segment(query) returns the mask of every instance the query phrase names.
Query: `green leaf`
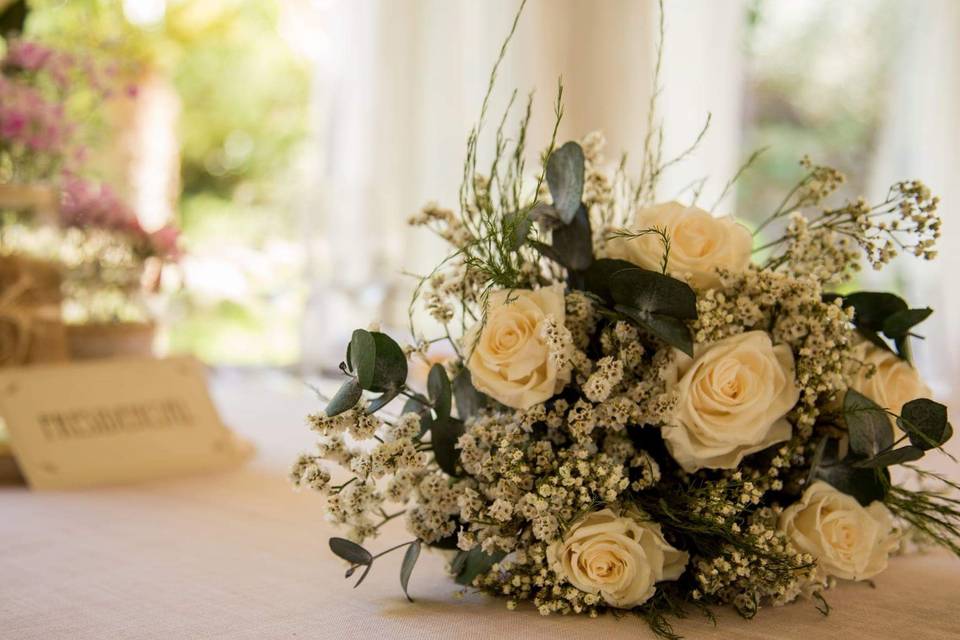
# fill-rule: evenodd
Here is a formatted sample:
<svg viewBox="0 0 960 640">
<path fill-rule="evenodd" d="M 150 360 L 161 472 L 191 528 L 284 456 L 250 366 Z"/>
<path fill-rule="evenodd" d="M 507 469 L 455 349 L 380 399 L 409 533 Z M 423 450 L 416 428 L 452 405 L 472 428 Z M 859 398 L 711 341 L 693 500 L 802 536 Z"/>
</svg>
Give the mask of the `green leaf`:
<svg viewBox="0 0 960 640">
<path fill-rule="evenodd" d="M 807 484 L 812 483 L 816 477 L 819 467 L 822 462 L 829 439 L 828 437 L 823 437 L 819 442 L 815 450 L 810 463 L 810 468 L 806 480 Z"/>
<path fill-rule="evenodd" d="M 843 412 L 849 435 L 850 447 L 853 452 L 861 456 L 869 458 L 892 446 L 893 442 L 893 430 L 887 412 L 870 399 L 856 391 L 852 389 L 848 389 L 844 397 L 843 406 Z"/>
<path fill-rule="evenodd" d="M 414 602 L 408 592 L 408 585 L 413 570 L 419 557 L 421 549 L 421 544 L 420 540 L 416 540 L 408 546 L 402 562 L 400 574 L 400 582 L 405 595 L 410 602 Z"/>
<path fill-rule="evenodd" d="M 858 460 L 851 465 L 856 468 L 865 468 L 869 469 L 882 468 L 907 462 L 918 460 L 924 456 L 924 450 L 918 447 L 910 445 L 896 449 L 886 451 L 866 460 Z"/>
<path fill-rule="evenodd" d="M 854 321 L 857 326 L 877 331 L 881 331 L 887 318 L 901 311 L 909 309 L 907 303 L 902 299 L 894 294 L 883 292 L 869 292 L 865 291 L 852 293 L 844 296 L 844 306 L 853 306 L 855 310 L 855 316 Z"/>
<path fill-rule="evenodd" d="M 861 505 L 866 506 L 875 501 L 883 501 L 889 486 L 889 472 L 885 469 L 856 468 L 846 463 L 837 459 L 838 442 L 832 439 L 826 449 L 823 462 L 819 467 L 816 473 L 817 478 L 823 480 L 838 490 L 855 498 Z"/>
<path fill-rule="evenodd" d="M 645 313 L 640 310 L 622 305 L 616 305 L 615 310 L 625 315 L 634 321 L 639 326 L 646 329 L 668 344 L 682 351 L 692 358 L 694 354 L 692 333 L 684 321 L 670 316 L 657 313 Z"/>
<path fill-rule="evenodd" d="M 431 446 L 438 466 L 446 473 L 451 476 L 459 476 L 459 467 L 460 450 L 456 448 L 457 440 L 464 432 L 464 422 L 451 417 L 444 420 L 434 420 L 430 426 L 431 434 Z"/>
<path fill-rule="evenodd" d="M 585 284 L 587 291 L 591 292 L 602 298 L 608 302 L 613 303 L 613 298 L 610 289 L 610 280 L 613 275 L 618 272 L 627 269 L 636 269 L 637 266 L 625 260 L 605 258 L 601 258 L 592 263 L 585 273 Z"/>
<path fill-rule="evenodd" d="M 933 310 L 929 308 L 922 308 L 920 309 L 908 309 L 896 312 L 889 316 L 884 321 L 882 330 L 885 335 L 892 339 L 905 338 L 912 328 L 923 321 L 933 313 Z"/>
<path fill-rule="evenodd" d="M 908 436 L 911 444 L 923 450 L 928 450 L 941 446 L 953 436 L 953 427 L 948 421 L 946 406 L 928 399 L 921 398 L 905 403 L 901 411 L 901 416 L 897 421 L 898 425 Z"/>
<path fill-rule="evenodd" d="M 570 223 L 554 230 L 552 234 L 552 249 L 559 258 L 559 262 L 569 270 L 576 271 L 582 271 L 588 268 L 593 261 L 593 241 L 588 212 L 582 205 L 576 212 Z"/>
<path fill-rule="evenodd" d="M 358 381 L 354 378 L 350 378 L 342 385 L 328 404 L 325 411 L 326 415 L 331 417 L 335 416 L 355 407 L 362 395 L 362 390 Z"/>
<path fill-rule="evenodd" d="M 451 563 L 451 567 L 455 574 L 455 582 L 460 585 L 471 586 L 475 578 L 490 571 L 491 567 L 504 558 L 506 554 L 500 551 L 490 555 L 482 551 L 478 546 L 468 551 L 460 551 Z"/>
<path fill-rule="evenodd" d="M 651 314 L 658 313 L 681 319 L 693 320 L 697 318 L 696 295 L 689 285 L 664 274 L 640 268 L 620 270 L 612 274 L 609 281 L 610 291 L 615 302 Z"/>
<path fill-rule="evenodd" d="M 526 244 L 533 222 L 532 218 L 527 214 L 523 212 L 519 212 L 505 216 L 504 224 L 509 231 L 512 227 L 512 239 L 511 250 L 515 252 Z"/>
<path fill-rule="evenodd" d="M 384 407 L 397 397 L 400 392 L 400 388 L 395 388 L 386 391 L 381 395 L 371 400 L 368 404 L 366 410 L 369 413 L 375 413 Z"/>
<path fill-rule="evenodd" d="M 860 327 L 858 327 L 857 332 L 877 347 L 888 351 L 893 352 L 889 344 L 881 337 L 879 333 L 873 330 Z"/>
<path fill-rule="evenodd" d="M 11 34 L 18 34 L 22 33 L 29 10 L 26 0 L 16 0 L 4 9 L 0 10 L 0 37 L 6 37 Z M 0 6 L 6 3 L 0 2 Z"/>
<path fill-rule="evenodd" d="M 372 554 L 360 545 L 345 538 L 334 537 L 329 539 L 329 546 L 332 552 L 339 557 L 355 565 L 370 565 L 373 559 Z"/>
<path fill-rule="evenodd" d="M 444 367 L 440 364 L 434 364 L 429 372 L 427 384 L 429 397 L 433 404 L 438 421 L 443 421 L 449 418 L 451 414 L 452 404 L 452 390 L 450 382 Z"/>
<path fill-rule="evenodd" d="M 361 387 L 367 390 L 381 392 L 397 389 L 405 383 L 407 375 L 407 363 L 402 348 L 386 334 L 358 329 L 353 334 L 348 350 L 348 359 L 351 370 L 355 371 Z"/>
<path fill-rule="evenodd" d="M 476 415 L 486 407 L 488 398 L 473 386 L 470 371 L 465 367 L 458 372 L 453 381 L 453 392 L 456 404 L 458 416 L 461 420 L 465 420 Z"/>
<path fill-rule="evenodd" d="M 376 368 L 376 341 L 371 333 L 362 329 L 358 329 L 353 332 L 351 340 L 348 346 L 347 357 L 350 370 L 357 373 L 359 383 L 362 389 L 371 389 Z"/>
<path fill-rule="evenodd" d="M 553 206 L 565 224 L 570 224 L 581 205 L 584 185 L 584 152 L 578 143 L 570 141 L 554 151 L 549 157 L 546 168 L 546 180 L 553 199 Z"/>
</svg>

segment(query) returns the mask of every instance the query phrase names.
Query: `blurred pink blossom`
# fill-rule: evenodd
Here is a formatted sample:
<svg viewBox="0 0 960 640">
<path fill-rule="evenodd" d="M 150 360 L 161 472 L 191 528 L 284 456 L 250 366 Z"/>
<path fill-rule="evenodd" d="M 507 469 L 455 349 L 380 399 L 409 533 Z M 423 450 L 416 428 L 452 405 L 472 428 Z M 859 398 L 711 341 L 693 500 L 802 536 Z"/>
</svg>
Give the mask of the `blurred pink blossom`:
<svg viewBox="0 0 960 640">
<path fill-rule="evenodd" d="M 135 213 L 108 185 L 95 183 L 70 175 L 63 175 L 62 186 L 61 221 L 63 225 L 81 228 L 95 228 L 128 234 L 135 242 L 140 243 L 149 255 L 175 260 L 181 256 L 178 246 L 179 230 L 170 224 L 148 234 L 142 227 Z"/>
</svg>

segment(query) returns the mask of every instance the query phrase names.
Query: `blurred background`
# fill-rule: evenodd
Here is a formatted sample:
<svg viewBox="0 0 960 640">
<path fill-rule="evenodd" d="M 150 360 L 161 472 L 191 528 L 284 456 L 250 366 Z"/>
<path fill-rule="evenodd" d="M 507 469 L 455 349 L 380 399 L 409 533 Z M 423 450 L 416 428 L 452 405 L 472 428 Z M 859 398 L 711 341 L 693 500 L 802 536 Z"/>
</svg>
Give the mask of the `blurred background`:
<svg viewBox="0 0 960 640">
<path fill-rule="evenodd" d="M 79 81 L 94 85 L 105 108 L 77 118 L 84 134 L 85 178 L 113 188 L 152 243 L 137 277 L 152 276 L 152 293 L 133 306 L 77 293 L 74 310 L 78 320 L 152 320 L 152 338 L 161 353 L 191 353 L 219 367 L 277 367 L 312 374 L 339 362 L 350 330 L 378 318 L 400 331 L 414 279 L 444 256 L 444 247 L 427 233 L 406 229 L 407 217 L 429 200 L 455 205 L 467 131 L 476 119 L 489 71 L 518 4 L 511 0 L 0 0 L 4 31 L 96 62 L 109 80 L 95 83 L 92 62 L 79 65 Z M 942 399 L 952 400 L 960 362 L 960 299 L 946 275 L 960 270 L 960 225 L 953 211 L 960 195 L 957 175 L 960 126 L 960 3 L 950 0 L 909 3 L 890 0 L 668 0 L 661 109 L 668 156 L 687 147 L 711 113 L 710 131 L 695 153 L 662 180 L 660 198 L 669 199 L 706 176 L 702 203 L 712 203 L 751 151 L 768 147 L 715 212 L 737 214 L 747 225 L 773 209 L 802 173 L 797 161 L 804 155 L 848 173 L 842 196 L 882 197 L 893 180 L 921 177 L 941 196 L 944 231 L 938 262 L 903 259 L 881 274 L 866 271 L 853 288 L 893 287 L 914 306 L 934 305 L 937 313 L 922 327 L 933 340 L 916 347 L 920 368 Z M 562 75 L 567 109 L 559 137 L 566 140 L 599 129 L 606 133 L 610 163 L 643 145 L 657 38 L 657 8 L 653 0 L 530 0 L 492 96 L 494 114 L 503 111 L 512 90 L 536 91 L 530 140 L 547 141 L 557 80 Z M 39 247 L 43 240 L 14 234 L 3 241 Z M 159 243 L 177 230 L 176 250 L 158 251 Z M 72 113 L 82 111 L 85 97 L 62 101 Z M 150 259 L 171 263 L 153 273 Z"/>
</svg>

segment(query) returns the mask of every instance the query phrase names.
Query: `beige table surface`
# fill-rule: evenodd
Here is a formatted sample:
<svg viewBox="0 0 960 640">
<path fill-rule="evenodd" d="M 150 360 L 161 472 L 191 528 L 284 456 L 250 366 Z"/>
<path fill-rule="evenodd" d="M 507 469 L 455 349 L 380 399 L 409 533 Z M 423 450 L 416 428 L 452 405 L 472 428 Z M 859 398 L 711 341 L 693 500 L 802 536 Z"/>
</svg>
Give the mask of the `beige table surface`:
<svg viewBox="0 0 960 640">
<path fill-rule="evenodd" d="M 311 440 L 301 423 L 302 415 L 316 404 L 300 384 L 278 376 L 256 376 L 218 375 L 213 388 L 226 421 L 259 444 L 259 456 L 240 471 L 137 486 L 66 493 L 31 493 L 21 487 L 0 487 L 0 638 L 6 640 L 223 639 L 456 639 L 504 638 L 543 639 L 653 638 L 636 619 L 542 617 L 530 608 L 510 613 L 501 603 L 477 595 L 454 600 L 455 586 L 442 575 L 443 558 L 425 553 L 410 582 L 416 604 L 405 603 L 398 584 L 399 556 L 381 559 L 364 585 L 355 591 L 342 577 L 343 567 L 327 550 L 328 527 L 323 523 L 320 503 L 316 495 L 292 493 L 283 476 L 291 458 Z M 688 638 L 803 639 L 909 638 L 913 640 L 960 638 L 960 560 L 940 554 L 894 559 L 890 569 L 876 580 L 876 590 L 863 584 L 843 585 L 828 596 L 834 611 L 825 619 L 808 602 L 762 611 L 752 623 L 719 611 L 719 628 L 698 617 L 676 624 L 676 630 Z M 382 549 L 405 534 L 396 528 L 370 546 Z"/>
</svg>

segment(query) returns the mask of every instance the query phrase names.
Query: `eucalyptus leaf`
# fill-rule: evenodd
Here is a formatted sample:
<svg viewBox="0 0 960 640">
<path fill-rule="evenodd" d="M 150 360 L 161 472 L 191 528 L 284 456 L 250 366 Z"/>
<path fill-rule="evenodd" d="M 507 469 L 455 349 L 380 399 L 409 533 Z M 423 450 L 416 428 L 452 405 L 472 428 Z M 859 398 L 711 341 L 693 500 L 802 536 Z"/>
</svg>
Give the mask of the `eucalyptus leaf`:
<svg viewBox="0 0 960 640">
<path fill-rule="evenodd" d="M 882 501 L 886 494 L 889 483 L 889 472 L 885 469 L 857 468 L 844 463 L 835 463 L 831 464 L 823 464 L 817 469 L 816 477 L 823 480 L 838 490 L 855 498 L 861 505 L 866 506 L 875 501 Z"/>
<path fill-rule="evenodd" d="M 544 229 L 552 229 L 563 224 L 559 214 L 554 207 L 546 203 L 538 202 L 529 211 L 528 217 L 539 225 Z"/>
<path fill-rule="evenodd" d="M 627 269 L 636 269 L 637 266 L 627 261 L 619 259 L 601 258 L 592 263 L 585 273 L 585 283 L 587 291 L 591 292 L 610 303 L 613 303 L 613 298 L 610 289 L 610 280 L 613 275 L 618 272 Z"/>
<path fill-rule="evenodd" d="M 436 415 L 438 421 L 443 421 L 449 418 L 451 414 L 452 404 L 452 390 L 450 382 L 445 369 L 441 364 L 434 364 L 429 372 L 427 384 L 429 397 L 433 404 Z"/>
<path fill-rule="evenodd" d="M 537 240 L 529 240 L 528 244 L 535 249 L 542 255 L 569 270 L 570 268 L 566 263 L 563 257 L 551 246 Z"/>
<path fill-rule="evenodd" d="M 551 153 L 546 165 L 546 179 L 553 201 L 553 206 L 565 224 L 570 224 L 581 205 L 584 186 L 584 152 L 578 143 L 571 141 L 566 143 Z"/>
<path fill-rule="evenodd" d="M 463 367 L 453 379 L 453 391 L 458 415 L 461 420 L 465 420 L 476 415 L 486 407 L 488 398 L 474 387 L 469 369 Z"/>
<path fill-rule="evenodd" d="M 347 354 L 350 370 L 356 372 L 360 386 L 364 389 L 371 389 L 376 369 L 376 341 L 371 333 L 362 329 L 353 331 Z"/>
<path fill-rule="evenodd" d="M 634 308 L 643 312 L 664 314 L 679 319 L 693 320 L 697 318 L 696 295 L 689 285 L 669 276 L 657 272 L 639 268 L 618 270 L 609 277 L 609 287 L 613 298 L 616 303 Z"/>
<path fill-rule="evenodd" d="M 399 395 L 400 389 L 398 388 L 394 388 L 386 391 L 379 396 L 371 400 L 368 404 L 366 410 L 369 413 L 375 413 L 384 407 L 392 401 Z"/>
<path fill-rule="evenodd" d="M 413 570 L 419 557 L 421 549 L 421 540 L 416 540 L 408 546 L 401 565 L 400 578 L 400 582 L 405 595 L 410 602 L 414 601 L 410 596 L 408 590 L 409 581 Z"/>
<path fill-rule="evenodd" d="M 402 349 L 394 340 L 384 333 L 359 329 L 354 331 L 348 351 L 351 370 L 355 371 L 361 387 L 367 390 L 381 392 L 397 389 L 405 383 L 407 374 L 407 361 Z"/>
<path fill-rule="evenodd" d="M 857 332 L 877 347 L 887 351 L 893 352 L 890 346 L 880 335 L 877 331 L 860 327 L 858 327 Z"/>
<path fill-rule="evenodd" d="M 491 555 L 482 551 L 478 546 L 468 551 L 460 551 L 451 564 L 456 576 L 455 581 L 459 585 L 471 586 L 475 578 L 490 571 L 491 567 L 504 558 L 506 554 L 502 552 L 497 552 Z"/>
<path fill-rule="evenodd" d="M 885 335 L 892 339 L 902 338 L 906 336 L 914 326 L 921 323 L 933 313 L 933 310 L 929 308 L 921 308 L 919 309 L 908 309 L 896 312 L 886 318 L 883 323 L 882 330 Z"/>
<path fill-rule="evenodd" d="M 371 564 L 373 559 L 372 554 L 359 544 L 344 538 L 337 537 L 329 538 L 329 546 L 332 552 L 339 557 L 355 565 L 367 565 Z"/>
<path fill-rule="evenodd" d="M 684 321 L 670 316 L 657 313 L 646 313 L 638 309 L 622 305 L 616 305 L 615 310 L 627 316 L 640 326 L 646 329 L 669 345 L 675 347 L 692 358 L 694 354 L 692 333 Z"/>
<path fill-rule="evenodd" d="M 526 244 L 533 222 L 530 216 L 523 212 L 519 212 L 506 216 L 505 222 L 509 229 L 511 224 L 513 227 L 512 231 L 513 241 L 510 248 L 514 251 L 517 251 Z"/>
<path fill-rule="evenodd" d="M 900 417 L 897 421 L 899 427 L 907 434 L 912 445 L 923 450 L 928 450 L 941 446 L 953 436 L 953 426 L 948 422 L 947 407 L 931 400 L 922 398 L 910 401 L 903 405 Z"/>
<path fill-rule="evenodd" d="M 908 309 L 907 303 L 901 298 L 893 294 L 885 292 L 872 292 L 865 291 L 848 294 L 844 298 L 844 306 L 853 306 L 855 310 L 855 316 L 854 321 L 857 326 L 877 331 L 881 331 L 887 318 L 897 313 Z"/>
<path fill-rule="evenodd" d="M 918 447 L 911 445 L 883 452 L 866 460 L 859 460 L 852 463 L 852 467 L 870 469 L 881 468 L 918 460 L 924 456 L 924 450 Z"/>
<path fill-rule="evenodd" d="M 861 456 L 870 458 L 893 445 L 893 429 L 886 411 L 870 399 L 856 391 L 852 389 L 848 389 L 844 397 L 843 406 L 844 419 L 848 428 L 850 447 L 853 452 Z"/>
<path fill-rule="evenodd" d="M 582 205 L 575 213 L 572 219 L 567 225 L 555 229 L 552 234 L 552 248 L 560 259 L 560 263 L 569 270 L 576 271 L 582 271 L 588 268 L 593 261 L 593 241 L 588 212 Z"/>
<path fill-rule="evenodd" d="M 807 484 L 812 483 L 816 477 L 817 472 L 823 460 L 823 459 L 829 439 L 830 438 L 824 437 L 818 443 L 810 463 L 810 468 L 807 477 Z"/>
<path fill-rule="evenodd" d="M 434 420 L 430 426 L 431 436 L 431 446 L 438 466 L 446 473 L 451 476 L 458 476 L 460 472 L 458 467 L 460 455 L 460 451 L 456 447 L 458 439 L 464 432 L 464 422 L 451 417 L 444 420 Z"/>
<path fill-rule="evenodd" d="M 358 381 L 356 378 L 351 378 L 344 382 L 328 404 L 325 411 L 326 415 L 330 417 L 338 415 L 355 407 L 362 395 L 362 390 Z"/>
</svg>

